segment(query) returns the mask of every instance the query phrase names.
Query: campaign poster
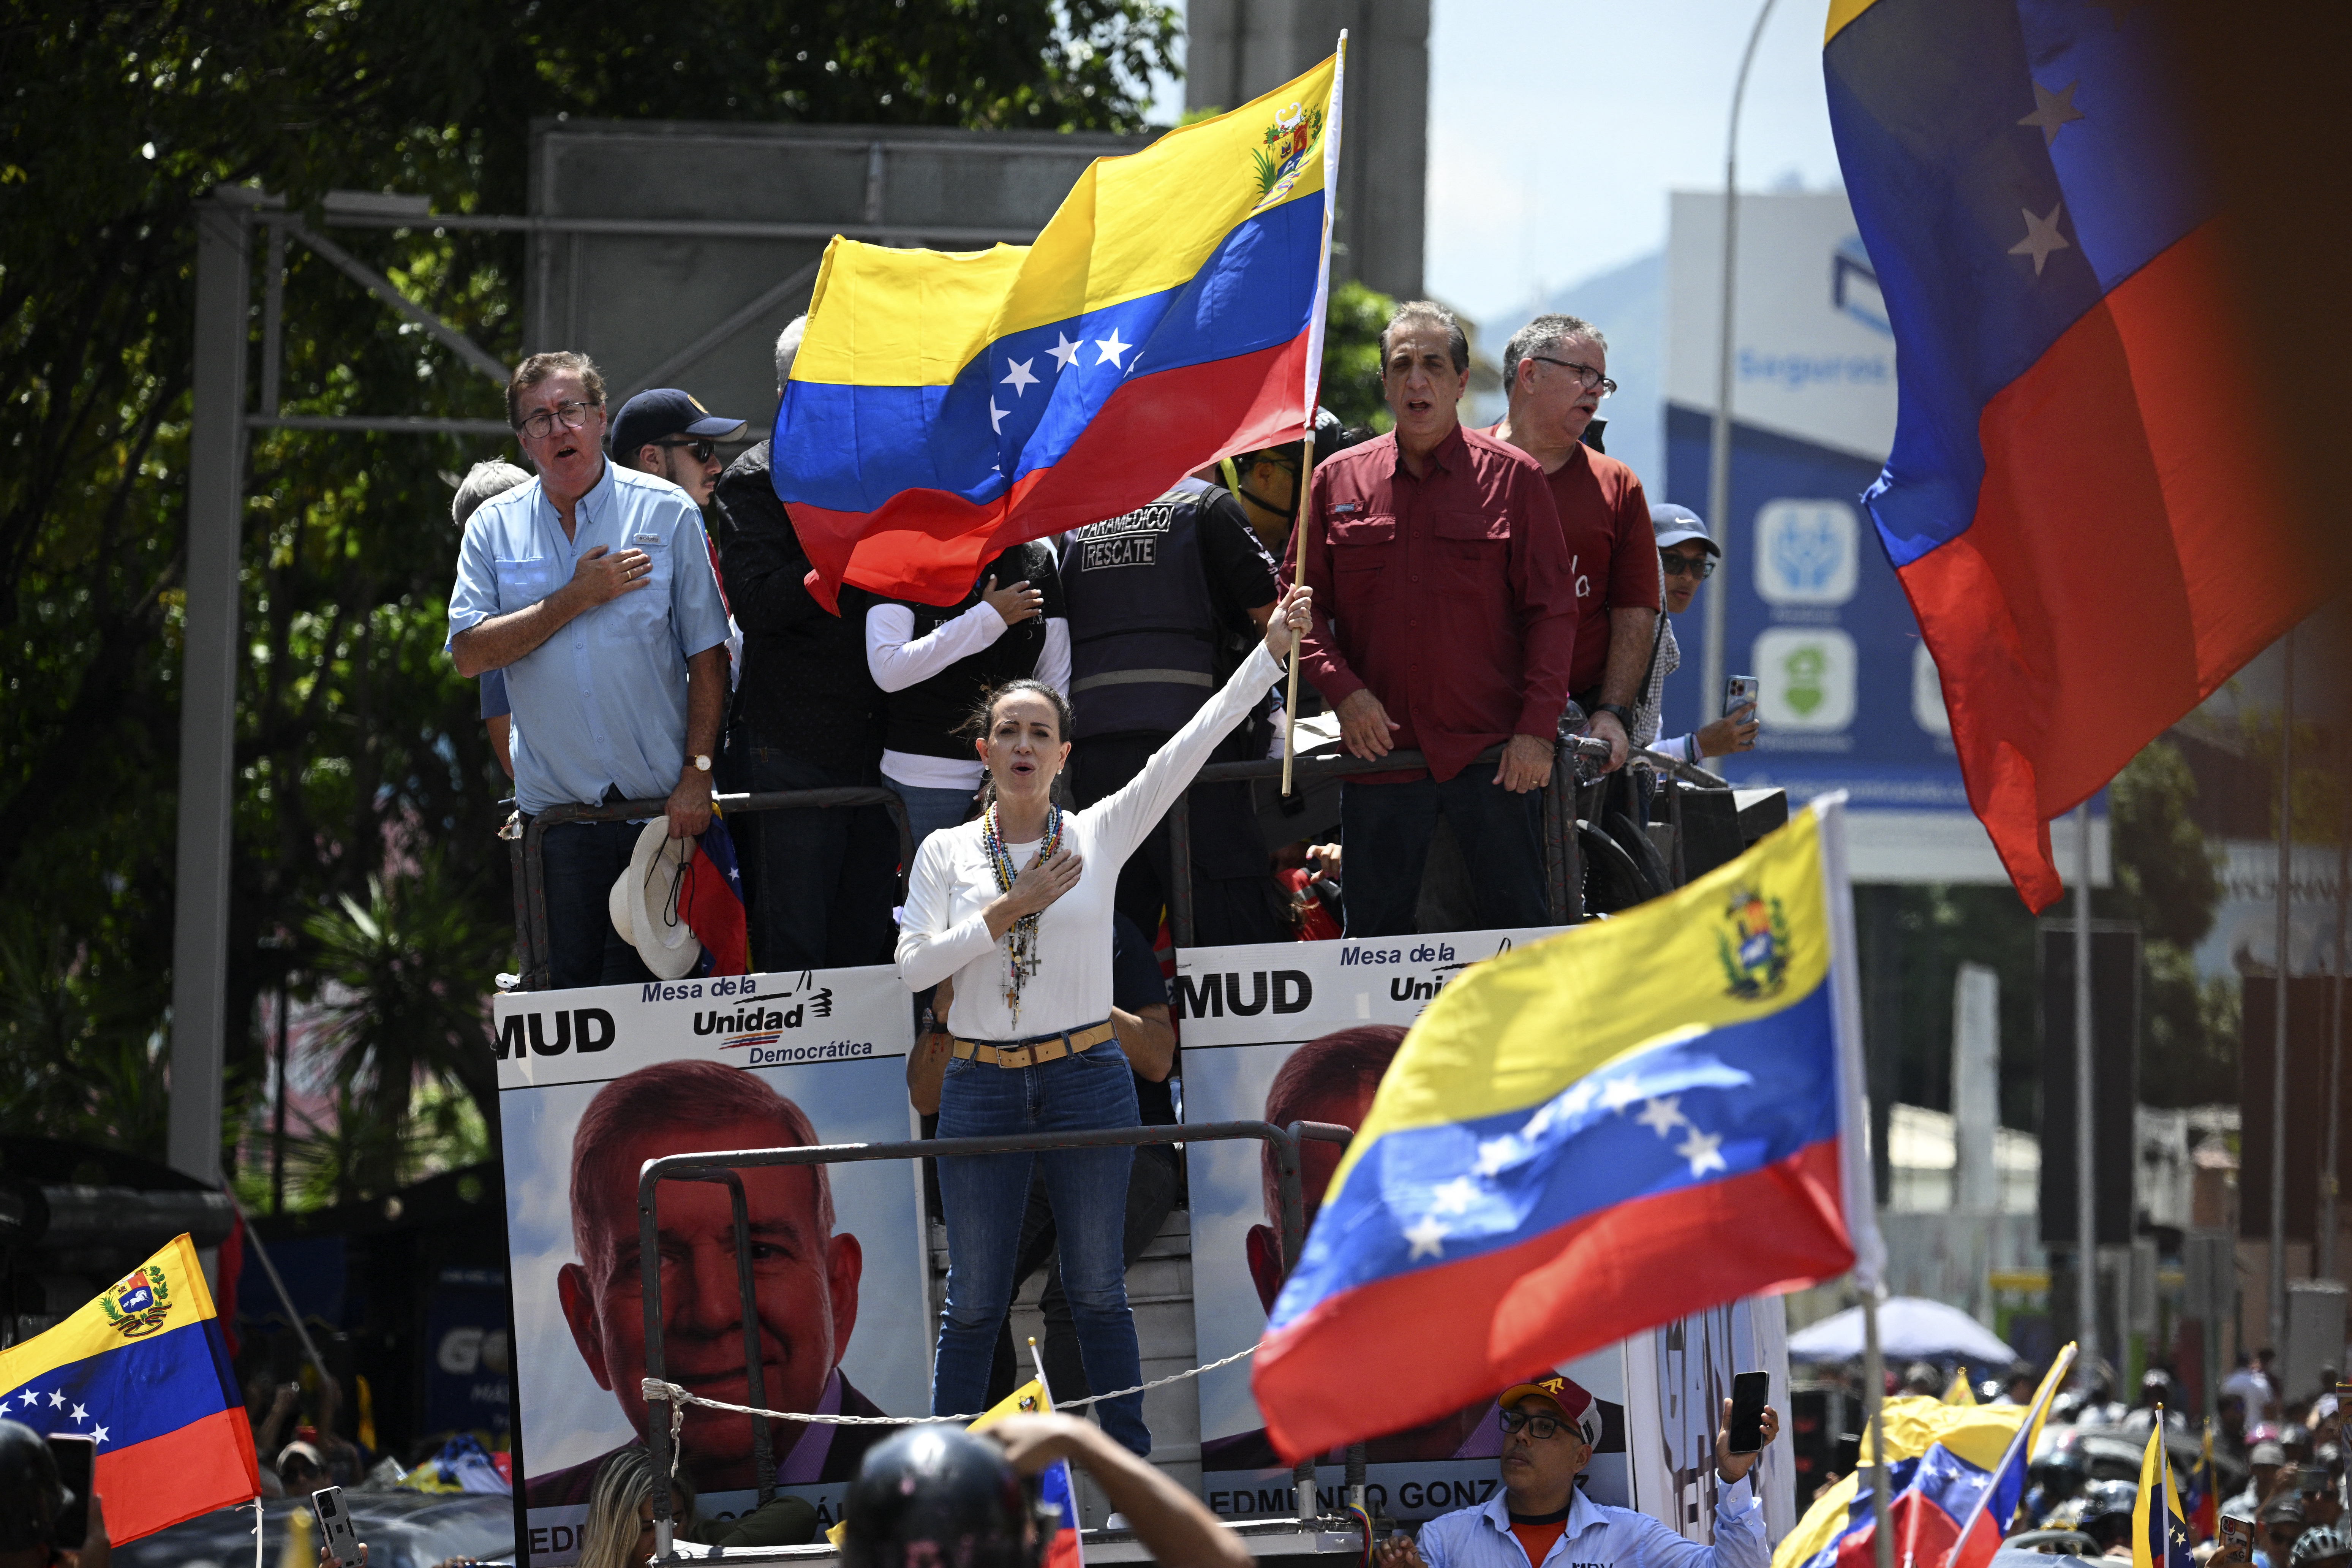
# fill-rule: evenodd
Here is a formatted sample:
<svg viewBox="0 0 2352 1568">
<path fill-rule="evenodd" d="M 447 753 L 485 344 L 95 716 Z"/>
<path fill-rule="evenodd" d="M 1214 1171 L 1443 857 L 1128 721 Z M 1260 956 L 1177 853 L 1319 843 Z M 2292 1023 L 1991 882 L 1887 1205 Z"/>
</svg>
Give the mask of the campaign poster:
<svg viewBox="0 0 2352 1568">
<path fill-rule="evenodd" d="M 577 1561 L 596 1471 L 614 1454 L 644 1442 L 646 1341 L 638 1268 L 637 1174 L 645 1160 L 680 1152 L 908 1140 L 916 1131 L 902 1077 L 913 1031 L 907 991 L 891 966 L 502 994 L 494 1003 L 509 1226 L 521 1549 L 526 1568 L 562 1568 Z M 928 1355 L 908 1351 L 930 1343 L 919 1165 L 910 1161 L 744 1170 L 767 1408 L 816 1413 L 919 1415 L 928 1410 Z M 693 1393 L 739 1405 L 749 1400 L 730 1195 L 723 1184 L 667 1183 L 659 1192 L 666 1374 Z M 735 1516 L 755 1502 L 751 1418 L 698 1408 L 687 1415 L 680 1451 L 705 1521 Z M 865 1449 L 892 1428 L 774 1424 L 779 1489 L 808 1498 L 828 1524 Z"/>
<path fill-rule="evenodd" d="M 1555 927 L 1189 950 L 1181 952 L 1171 1001 L 1181 1035 L 1185 1122 L 1261 1120 L 1285 1126 L 1300 1119 L 1358 1127 L 1405 1030 L 1436 994 L 1477 961 L 1555 933 Z M 1211 1363 L 1256 1342 L 1283 1281 L 1273 1167 L 1255 1141 L 1187 1144 L 1196 1346 L 1201 1363 Z M 1373 1440 L 1367 1447 L 1368 1501 L 1389 1517 L 1411 1522 L 1484 1500 L 1495 1488 L 1502 1437 L 1491 1397 L 1435 1423 Z M 1296 1513 L 1291 1474 L 1267 1442 L 1244 1361 L 1198 1378 L 1203 1500 L 1223 1518 L 1275 1517 Z M 1591 1384 L 1609 1423 L 1588 1487 L 1598 1500 L 1621 1502 L 1624 1461 L 1622 1373 L 1612 1352 Z M 1302 1152 L 1309 1225 L 1341 1153 L 1337 1144 L 1308 1142 Z M 1337 1507 L 1345 1456 L 1334 1452 L 1318 1464 L 1318 1492 Z M 1332 1398 L 1380 1402 L 1381 1369 L 1367 1366 L 1360 1387 L 1331 1390 Z"/>
<path fill-rule="evenodd" d="M 1782 1539 L 1797 1523 L 1784 1300 L 1776 1296 L 1746 1298 L 1679 1319 L 1628 1341 L 1629 1393 L 1638 1412 L 1630 1424 L 1639 1435 L 1629 1456 L 1633 1483 L 1641 1507 L 1696 1542 L 1712 1543 L 1718 1491 L 1714 1445 L 1736 1373 L 1763 1371 L 1770 1377 L 1770 1403 L 1781 1418 L 1781 1436 L 1761 1452 L 1754 1475 L 1770 1540 Z"/>
</svg>

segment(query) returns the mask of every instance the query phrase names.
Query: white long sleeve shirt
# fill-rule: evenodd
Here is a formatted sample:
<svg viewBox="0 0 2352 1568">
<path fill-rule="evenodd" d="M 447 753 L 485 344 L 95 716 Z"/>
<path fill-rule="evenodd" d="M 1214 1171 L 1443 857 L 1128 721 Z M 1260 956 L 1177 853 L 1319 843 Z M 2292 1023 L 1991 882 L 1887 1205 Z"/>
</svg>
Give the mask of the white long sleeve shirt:
<svg viewBox="0 0 2352 1568">
<path fill-rule="evenodd" d="M 1427 1568 L 1769 1568 L 1770 1557 L 1761 1505 L 1748 1477 L 1720 1487 L 1715 1519 L 1715 1544 L 1710 1547 L 1685 1538 L 1656 1519 L 1635 1510 L 1595 1503 L 1580 1491 L 1572 1493 L 1569 1516 L 1542 1564 L 1531 1564 L 1510 1528 L 1506 1498 L 1499 1492 L 1485 1505 L 1441 1515 L 1422 1526 L 1415 1545 Z"/>
<path fill-rule="evenodd" d="M 921 637 L 914 637 L 914 611 L 901 604 L 880 604 L 866 611 L 865 643 L 869 673 L 886 693 L 905 689 L 992 646 L 1009 628 L 1005 620 L 984 600 Z M 887 781 L 916 788 L 977 789 L 985 771 L 977 759 L 950 759 L 884 750 L 880 768 Z M 1071 647 L 1067 619 L 1053 616 L 1045 620 L 1045 641 L 1034 670 L 1035 677 L 1067 697 L 1071 661 Z"/>
<path fill-rule="evenodd" d="M 1261 642 L 1212 700 L 1159 749 L 1128 784 L 1088 808 L 1064 816 L 1064 843 L 1084 864 L 1078 883 L 1042 912 L 1037 936 L 1038 968 L 1025 984 L 1017 1022 L 1004 996 L 1010 941 L 990 937 L 983 911 L 1001 893 L 984 849 L 980 820 L 930 834 L 916 855 L 896 956 L 902 981 L 918 992 L 952 975 L 955 982 L 949 1027 L 960 1037 L 1000 1042 L 1091 1026 L 1108 1017 L 1111 1005 L 1113 900 L 1121 866 L 1196 774 L 1217 742 L 1240 722 L 1279 673 L 1280 666 Z M 1015 867 L 1026 869 L 1039 847 L 1035 841 L 1006 845 Z"/>
</svg>

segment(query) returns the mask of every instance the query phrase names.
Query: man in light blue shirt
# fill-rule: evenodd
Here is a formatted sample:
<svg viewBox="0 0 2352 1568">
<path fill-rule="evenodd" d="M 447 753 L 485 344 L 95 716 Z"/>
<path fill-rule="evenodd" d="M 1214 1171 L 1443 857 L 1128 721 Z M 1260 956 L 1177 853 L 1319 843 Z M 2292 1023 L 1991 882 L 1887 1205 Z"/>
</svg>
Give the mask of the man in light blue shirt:
<svg viewBox="0 0 2352 1568">
<path fill-rule="evenodd" d="M 1761 1453 L 1732 1454 L 1727 1429 L 1716 1436 L 1717 1492 L 1713 1547 L 1690 1541 L 1646 1513 L 1591 1502 L 1575 1485 L 1601 1434 L 1601 1412 L 1589 1392 L 1564 1375 L 1549 1374 L 1505 1391 L 1498 1402 L 1505 1436 L 1500 1468 L 1503 1490 L 1485 1505 L 1444 1514 L 1423 1525 L 1418 1540 L 1396 1536 L 1380 1547 L 1378 1568 L 1769 1568 L 1770 1557 L 1761 1505 L 1748 1477 Z M 1769 1446 L 1780 1430 L 1777 1412 L 1763 1412 L 1763 1446 Z M 1727 1427 L 1731 1401 L 1725 1400 L 1724 1414 Z"/>
<path fill-rule="evenodd" d="M 663 799 L 671 837 L 698 837 L 710 821 L 711 768 L 728 687 L 723 649 L 728 626 L 698 508 L 678 486 L 605 460 L 604 385 L 593 363 L 578 353 L 535 354 L 517 368 L 508 391 L 509 418 L 539 478 L 484 502 L 467 523 L 449 611 L 449 651 L 462 676 L 503 669 L 513 714 L 511 751 L 518 801 L 526 816 L 565 804 Z M 607 916 L 609 889 L 627 865 L 639 828 L 625 822 L 555 826 L 542 837 L 551 984 L 560 988 L 653 978 Z"/>
</svg>

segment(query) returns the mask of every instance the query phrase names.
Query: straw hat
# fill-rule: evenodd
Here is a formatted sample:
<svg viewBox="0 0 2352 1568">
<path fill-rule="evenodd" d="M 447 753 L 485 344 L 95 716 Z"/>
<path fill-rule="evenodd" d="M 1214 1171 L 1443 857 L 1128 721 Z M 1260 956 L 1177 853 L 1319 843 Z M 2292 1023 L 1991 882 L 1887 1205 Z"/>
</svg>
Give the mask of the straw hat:
<svg viewBox="0 0 2352 1568">
<path fill-rule="evenodd" d="M 616 881 L 608 897 L 608 909 L 614 929 L 635 948 L 647 966 L 661 980 L 685 976 L 699 958 L 703 948 L 677 908 L 678 884 L 696 850 L 695 840 L 670 838 L 666 816 L 647 821 L 634 847 L 629 866 Z"/>
</svg>

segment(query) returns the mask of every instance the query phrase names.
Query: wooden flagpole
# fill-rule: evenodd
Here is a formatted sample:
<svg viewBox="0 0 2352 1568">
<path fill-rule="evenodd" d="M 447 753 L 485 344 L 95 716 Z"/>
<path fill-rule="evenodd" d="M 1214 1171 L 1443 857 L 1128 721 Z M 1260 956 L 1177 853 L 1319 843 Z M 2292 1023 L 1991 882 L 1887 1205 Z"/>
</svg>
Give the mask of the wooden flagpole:
<svg viewBox="0 0 2352 1568">
<path fill-rule="evenodd" d="M 1304 548 L 1303 536 L 1310 523 L 1309 488 L 1315 457 L 1314 407 L 1310 406 L 1302 451 L 1302 463 L 1297 480 L 1296 519 L 1291 536 L 1291 583 L 1294 587 L 1302 583 Z M 1295 734 L 1300 680 L 1300 645 L 1305 633 L 1296 633 L 1291 641 L 1288 661 L 1281 794 L 1286 798 L 1293 794 L 1293 761 L 1296 750 Z"/>
</svg>

